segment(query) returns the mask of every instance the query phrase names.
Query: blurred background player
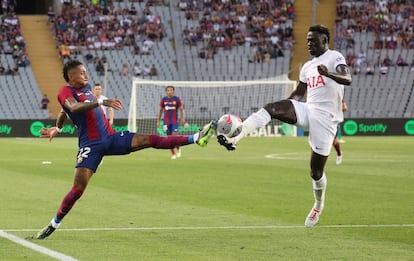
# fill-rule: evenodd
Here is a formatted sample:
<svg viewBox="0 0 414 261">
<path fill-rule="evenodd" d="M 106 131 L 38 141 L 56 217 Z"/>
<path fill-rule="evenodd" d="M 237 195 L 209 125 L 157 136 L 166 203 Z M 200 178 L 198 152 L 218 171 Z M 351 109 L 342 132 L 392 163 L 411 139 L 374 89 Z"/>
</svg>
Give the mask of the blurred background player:
<svg viewBox="0 0 414 261">
<path fill-rule="evenodd" d="M 342 136 L 340 125 L 339 123 L 339 125 L 338 128 L 339 126 L 338 131 L 336 136 L 337 138 L 339 143 L 345 143 L 345 141 Z M 346 112 L 348 109 L 346 102 L 343 99 L 342 104 L 342 108 L 343 112 Z"/>
<path fill-rule="evenodd" d="M 94 88 L 94 94 L 99 102 L 101 103 L 104 101 L 102 100 L 108 99 L 106 96 L 102 95 L 102 87 L 100 83 L 95 83 Z M 112 107 L 107 107 L 103 105 L 101 105 L 101 107 L 103 110 L 108 120 L 110 125 L 112 126 L 114 121 L 114 111 Z"/>
<path fill-rule="evenodd" d="M 310 54 L 313 58 L 305 63 L 301 69 L 299 76 L 299 82 L 296 89 L 292 92 L 288 99 L 266 104 L 263 108 L 249 116 L 243 123 L 242 131 L 238 136 L 231 138 L 221 135 L 217 136 L 218 142 L 229 150 L 235 150 L 238 142 L 244 137 L 258 128 L 266 126 L 272 118 L 309 130 L 309 144 L 312 150 L 310 163 L 314 200 L 314 204 L 305 220 L 305 227 L 312 227 L 317 224 L 324 207 L 325 194 L 327 185 L 327 180 L 324 169 L 336 134 L 338 124 L 343 121 L 342 103 L 344 92 L 344 85 L 351 85 L 352 78 L 344 57 L 340 52 L 329 49 L 330 34 L 328 28 L 322 25 L 309 26 L 307 37 L 307 46 Z M 306 96 L 306 102 L 299 102 Z"/>
<path fill-rule="evenodd" d="M 175 88 L 172 86 L 168 86 L 165 88 L 166 96 L 160 100 L 160 108 L 157 117 L 157 127 L 160 126 L 162 117 L 163 115 L 163 127 L 162 125 L 164 131 L 168 136 L 173 135 L 178 135 L 178 131 L 179 125 L 184 125 L 185 123 L 183 103 L 179 97 L 174 95 Z M 177 148 L 172 148 L 171 151 L 172 154 L 171 159 L 176 159 L 177 157 L 181 157 L 181 150 L 179 146 L 175 147 Z M 178 110 L 179 112 L 180 115 L 178 115 Z"/>
<path fill-rule="evenodd" d="M 337 129 L 336 135 L 334 141 L 333 140 L 333 145 L 335 149 L 337 154 L 336 163 L 338 165 L 342 163 L 343 153 L 341 149 L 340 143 L 344 143 L 345 141 L 342 139 L 341 130 L 340 124 L 338 124 Z M 346 103 L 343 99 L 342 102 L 342 111 L 345 112 L 348 110 L 347 104 Z"/>
<path fill-rule="evenodd" d="M 50 102 L 50 101 L 47 96 L 48 95 L 44 94 L 41 100 L 41 108 L 42 110 L 46 110 L 48 109 L 48 105 Z"/>
<path fill-rule="evenodd" d="M 149 135 L 133 133 L 128 131 L 115 132 L 109 123 L 105 115 L 100 107 L 102 105 L 119 110 L 124 107 L 119 99 L 105 99 L 100 103 L 92 92 L 92 88 L 88 83 L 88 77 L 86 69 L 80 61 L 72 60 L 65 63 L 63 70 L 63 77 L 68 84 L 60 88 L 58 95 L 58 101 L 62 107 L 56 121 L 56 127 L 44 128 L 40 131 L 41 137 L 46 137 L 52 140 L 61 130 L 66 119 L 70 118 L 76 127 L 79 141 L 79 147 L 77 155 L 72 188 L 63 199 L 57 212 L 48 225 L 41 230 L 37 235 L 36 239 L 43 239 L 51 235 L 60 225 L 62 220 L 69 212 L 77 201 L 83 194 L 90 180 L 97 170 L 101 161 L 105 155 L 124 155 L 147 148 L 166 149 L 170 149 L 179 145 L 183 146 L 196 143 L 201 146 L 206 146 L 211 135 L 214 122 L 210 122 L 198 133 L 188 136 L 174 136 L 164 137 L 156 135 Z"/>
</svg>

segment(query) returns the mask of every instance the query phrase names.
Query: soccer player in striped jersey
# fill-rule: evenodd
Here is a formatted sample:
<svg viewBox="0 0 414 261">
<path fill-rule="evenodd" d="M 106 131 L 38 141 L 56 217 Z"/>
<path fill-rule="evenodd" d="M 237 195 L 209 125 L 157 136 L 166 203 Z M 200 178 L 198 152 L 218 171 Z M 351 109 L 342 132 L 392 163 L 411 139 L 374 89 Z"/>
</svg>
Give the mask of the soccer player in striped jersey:
<svg viewBox="0 0 414 261">
<path fill-rule="evenodd" d="M 161 99 L 160 104 L 160 108 L 157 117 L 157 126 L 160 126 L 161 119 L 163 118 L 164 123 L 163 124 L 163 128 L 167 135 L 178 135 L 178 131 L 179 125 L 184 125 L 185 123 L 183 103 L 179 97 L 174 95 L 174 90 L 175 92 L 174 86 L 168 86 L 165 88 L 166 96 Z M 181 156 L 181 150 L 179 146 L 175 147 L 177 148 L 172 148 L 171 151 L 172 155 L 171 159 L 175 159 Z"/>
<path fill-rule="evenodd" d="M 241 133 L 237 136 L 230 139 L 222 135 L 217 136 L 218 142 L 229 150 L 234 150 L 238 142 L 249 133 L 258 128 L 264 127 L 273 118 L 309 130 L 309 143 L 312 150 L 310 162 L 310 172 L 312 180 L 314 199 L 314 205 L 305 220 L 305 227 L 312 227 L 318 222 L 324 206 L 325 193 L 327 184 L 327 180 L 324 169 L 336 134 L 338 124 L 343 121 L 342 103 L 344 92 L 344 85 L 351 85 L 352 78 L 344 57 L 340 52 L 328 48 L 330 36 L 328 28 L 322 25 L 314 25 L 309 28 L 307 35 L 307 44 L 309 52 L 314 58 L 305 63 L 300 72 L 298 86 L 287 99 L 267 104 L 257 112 L 249 116 L 243 123 Z M 298 102 L 306 96 L 306 102 Z"/>
<path fill-rule="evenodd" d="M 87 186 L 91 178 L 97 170 L 100 162 L 105 155 L 122 155 L 147 148 L 167 149 L 196 143 L 202 147 L 206 146 L 211 135 L 215 122 L 213 121 L 208 124 L 199 132 L 193 135 L 187 136 L 173 136 L 163 137 L 156 135 L 147 135 L 132 133 L 127 131 L 115 132 L 109 123 L 100 105 L 119 110 L 123 108 L 121 101 L 118 99 L 105 99 L 99 102 L 93 92 L 92 88 L 88 83 L 88 77 L 87 72 L 83 64 L 76 60 L 71 60 L 64 65 L 63 72 L 63 76 L 68 84 L 62 87 L 58 94 L 58 100 L 62 107 L 62 109 L 56 121 L 56 127 L 41 129 L 41 137 L 48 137 L 51 141 L 61 130 L 66 119 L 70 118 L 77 128 L 79 143 L 79 148 L 76 160 L 73 186 L 64 198 L 56 214 L 48 225 L 37 234 L 37 239 L 44 239 L 53 233 L 59 226 L 62 220 L 69 212 L 77 200 L 81 197 Z"/>
</svg>

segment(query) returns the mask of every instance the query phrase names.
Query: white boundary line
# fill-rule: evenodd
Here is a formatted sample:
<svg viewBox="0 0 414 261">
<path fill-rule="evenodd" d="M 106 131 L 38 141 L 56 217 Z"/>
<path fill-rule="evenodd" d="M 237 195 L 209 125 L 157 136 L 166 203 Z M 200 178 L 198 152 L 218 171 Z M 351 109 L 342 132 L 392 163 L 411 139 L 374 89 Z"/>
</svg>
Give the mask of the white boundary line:
<svg viewBox="0 0 414 261">
<path fill-rule="evenodd" d="M 8 233 L 2 230 L 0 230 L 0 237 L 2 237 L 20 245 L 29 248 L 33 250 L 49 256 L 63 261 L 78 261 L 78 260 L 74 258 L 55 251 L 38 245 L 30 242 Z"/>
<path fill-rule="evenodd" d="M 270 225 L 268 226 L 206 226 L 182 227 L 156 227 L 116 228 L 75 228 L 59 229 L 58 231 L 118 231 L 133 231 L 156 230 L 244 230 L 267 229 L 309 229 L 304 226 L 294 225 L 288 226 L 290 225 L 282 226 Z M 318 225 L 314 228 L 379 228 L 402 227 L 414 227 L 414 224 L 351 224 L 345 225 Z M 38 229 L 4 229 L 0 231 L 17 232 L 25 232 L 38 231 Z"/>
<path fill-rule="evenodd" d="M 268 229 L 309 229 L 303 226 L 293 225 L 281 226 L 268 225 L 270 226 L 212 226 L 208 227 L 206 226 L 184 227 L 148 227 L 126 228 L 86 228 L 58 229 L 62 232 L 77 231 L 134 231 L 179 230 L 245 230 Z M 79 261 L 79 260 L 50 249 L 43 247 L 8 233 L 6 232 L 27 232 L 36 231 L 39 229 L 5 229 L 0 231 L 0 237 L 2 237 L 20 245 L 62 261 Z M 350 225 L 319 225 L 314 228 L 381 228 L 404 227 L 414 227 L 414 224 L 357 224 L 353 225 L 349 224 Z"/>
</svg>

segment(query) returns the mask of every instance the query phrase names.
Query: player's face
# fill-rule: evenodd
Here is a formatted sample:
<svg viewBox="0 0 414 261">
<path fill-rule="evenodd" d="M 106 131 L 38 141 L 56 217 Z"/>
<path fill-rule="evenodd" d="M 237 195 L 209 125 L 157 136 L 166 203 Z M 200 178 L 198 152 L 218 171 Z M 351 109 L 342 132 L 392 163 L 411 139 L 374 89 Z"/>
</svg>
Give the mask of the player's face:
<svg viewBox="0 0 414 261">
<path fill-rule="evenodd" d="M 94 88 L 94 92 L 95 96 L 99 97 L 101 94 L 102 90 L 101 86 L 95 86 Z"/>
<path fill-rule="evenodd" d="M 174 89 L 172 88 L 167 88 L 166 90 L 166 94 L 169 98 L 173 97 L 174 93 Z"/>
<path fill-rule="evenodd" d="M 74 87 L 77 88 L 81 88 L 85 86 L 88 82 L 88 76 L 86 70 L 86 69 L 83 65 L 79 65 L 79 66 L 71 70 L 68 74 L 69 80 L 69 84 Z"/>
<path fill-rule="evenodd" d="M 318 56 L 322 54 L 326 49 L 325 42 L 326 40 L 324 36 L 316 32 L 308 32 L 307 37 L 307 44 L 309 53 L 314 56 Z"/>
</svg>

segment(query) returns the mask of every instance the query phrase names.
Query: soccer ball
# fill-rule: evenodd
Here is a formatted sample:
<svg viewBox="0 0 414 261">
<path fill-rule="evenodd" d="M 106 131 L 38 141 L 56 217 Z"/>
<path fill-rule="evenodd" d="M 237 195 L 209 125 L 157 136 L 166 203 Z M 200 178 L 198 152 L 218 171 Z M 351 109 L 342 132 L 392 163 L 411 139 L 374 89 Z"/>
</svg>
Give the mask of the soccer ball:
<svg viewBox="0 0 414 261">
<path fill-rule="evenodd" d="M 242 120 L 237 116 L 230 114 L 226 114 L 222 116 L 221 116 L 217 123 L 217 135 L 224 135 L 227 137 L 231 138 L 236 136 L 241 133 L 242 127 Z"/>
</svg>

